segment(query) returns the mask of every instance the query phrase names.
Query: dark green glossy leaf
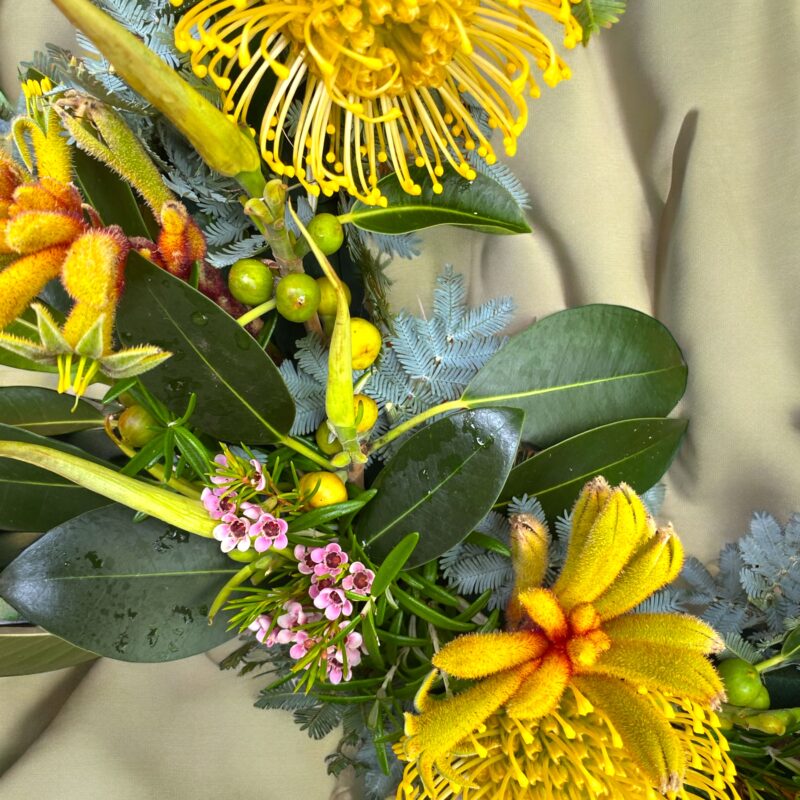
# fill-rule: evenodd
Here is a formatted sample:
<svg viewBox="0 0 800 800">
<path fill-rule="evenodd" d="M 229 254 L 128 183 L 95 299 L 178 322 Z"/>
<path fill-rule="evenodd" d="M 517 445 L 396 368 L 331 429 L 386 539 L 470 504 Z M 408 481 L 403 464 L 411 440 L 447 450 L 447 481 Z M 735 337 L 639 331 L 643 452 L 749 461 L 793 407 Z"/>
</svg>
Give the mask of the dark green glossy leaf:
<svg viewBox="0 0 800 800">
<path fill-rule="evenodd" d="M 83 512 L 108 504 L 107 499 L 86 490 L 46 470 L 16 460 L 0 459 L 0 529 L 15 531 L 45 531 Z M 95 461 L 97 460 L 76 448 L 54 439 L 49 439 L 16 427 L 0 424 L 0 440 L 30 443 L 48 447 Z"/>
<path fill-rule="evenodd" d="M 19 676 L 56 670 L 77 665 L 98 658 L 95 654 L 81 649 L 58 637 L 36 628 L 11 627 L 13 628 L 0 628 L 0 677 Z"/>
<path fill-rule="evenodd" d="M 95 208 L 105 225 L 119 225 L 128 236 L 152 239 L 157 229 L 149 230 L 132 190 L 130 186 L 106 166 L 77 148 L 73 148 L 73 163 L 78 184 L 87 202 Z"/>
<path fill-rule="evenodd" d="M 568 439 L 541 452 L 512 469 L 500 497 L 501 501 L 525 494 L 535 495 L 541 503 L 546 514 L 552 519 L 571 507 L 585 482 L 598 475 L 603 475 L 612 485 L 624 481 L 641 493 L 650 488 L 662 477 L 672 460 L 688 425 L 687 420 L 657 418 L 626 420 L 599 427 Z"/>
<path fill-rule="evenodd" d="M 372 487 L 379 490 L 377 495 L 357 518 L 357 534 L 373 560 L 379 564 L 399 542 L 411 532 L 420 532 L 420 541 L 406 564 L 410 568 L 432 560 L 462 540 L 484 516 L 499 495 L 514 460 L 518 448 L 522 414 L 512 409 L 481 409 L 457 413 L 440 420 L 416 433 L 405 442 L 381 472 Z"/>
<path fill-rule="evenodd" d="M 181 658 L 213 648 L 236 635 L 226 631 L 227 620 L 222 612 L 211 626 L 207 621 L 208 608 L 223 585 L 240 567 L 220 552 L 218 542 L 184 533 L 151 518 L 135 525 L 132 511 L 114 504 L 65 522 L 29 547 L 0 576 L 0 595 L 29 620 L 76 645 L 113 658 L 129 661 L 165 661 Z"/>
<path fill-rule="evenodd" d="M 618 420 L 666 416 L 684 393 L 687 373 L 681 352 L 668 330 L 652 317 L 629 308 L 610 305 L 590 305 L 559 312 L 545 318 L 513 337 L 479 372 L 467 387 L 463 397 L 473 407 L 491 405 L 519 408 L 525 412 L 522 439 L 545 447 L 581 432 Z"/>
<path fill-rule="evenodd" d="M 91 403 L 80 400 L 75 408 L 75 398 L 46 388 L 27 386 L 11 386 L 0 388 L 0 423 L 22 428 L 35 433 L 52 436 L 66 434 L 100 426 L 103 421 L 103 416 Z"/>
<path fill-rule="evenodd" d="M 419 541 L 419 533 L 413 532 L 405 536 L 388 554 L 377 571 L 371 589 L 371 594 L 375 597 L 379 597 L 388 587 L 400 573 L 408 561 Z"/>
<path fill-rule="evenodd" d="M 791 708 L 800 706 L 800 669 L 795 663 L 778 670 L 771 670 L 763 673 L 763 679 L 770 695 L 771 708 Z"/>
<path fill-rule="evenodd" d="M 444 190 L 439 194 L 433 193 L 433 181 L 425 168 L 411 168 L 411 176 L 422 188 L 421 194 L 416 196 L 406 193 L 402 188 L 396 174 L 389 175 L 377 184 L 388 201 L 388 207 L 368 206 L 357 200 L 350 213 L 350 221 L 361 229 L 377 233 L 398 234 L 440 225 L 455 225 L 495 234 L 512 234 L 527 233 L 531 230 L 519 205 L 508 191 L 490 177 L 480 174 L 472 181 L 463 178 L 449 166 L 440 180 Z"/>
<path fill-rule="evenodd" d="M 191 392 L 197 395 L 197 406 L 191 420 L 193 426 L 220 440 L 256 444 L 270 443 L 289 431 L 294 418 L 294 403 L 275 365 L 254 339 L 217 305 L 190 286 L 134 253 L 129 256 L 126 274 L 126 286 L 118 312 L 118 332 L 125 345 L 130 346 L 147 342 L 171 351 L 173 355 L 166 363 L 142 376 L 143 383 L 177 415 L 183 415 Z"/>
<path fill-rule="evenodd" d="M 29 546 L 44 534 L 43 532 L 30 532 L 21 531 L 17 532 L 4 532 L 0 533 L 0 571 L 14 560 L 23 550 Z"/>
</svg>

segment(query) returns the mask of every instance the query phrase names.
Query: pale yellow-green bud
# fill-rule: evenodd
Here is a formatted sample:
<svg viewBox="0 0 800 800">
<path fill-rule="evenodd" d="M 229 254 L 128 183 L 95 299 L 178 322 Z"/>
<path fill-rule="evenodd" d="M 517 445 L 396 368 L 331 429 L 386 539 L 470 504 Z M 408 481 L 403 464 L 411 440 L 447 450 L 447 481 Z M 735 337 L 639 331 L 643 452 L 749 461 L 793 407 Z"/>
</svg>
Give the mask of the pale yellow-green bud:
<svg viewBox="0 0 800 800">
<path fill-rule="evenodd" d="M 260 155 L 252 137 L 187 83 L 140 40 L 88 0 L 52 0 L 73 24 L 86 34 L 114 67 L 117 73 L 136 91 L 160 111 L 186 136 L 198 153 L 211 168 L 224 175 L 235 177 L 252 191 L 260 191 L 264 181 L 260 177 Z"/>
</svg>

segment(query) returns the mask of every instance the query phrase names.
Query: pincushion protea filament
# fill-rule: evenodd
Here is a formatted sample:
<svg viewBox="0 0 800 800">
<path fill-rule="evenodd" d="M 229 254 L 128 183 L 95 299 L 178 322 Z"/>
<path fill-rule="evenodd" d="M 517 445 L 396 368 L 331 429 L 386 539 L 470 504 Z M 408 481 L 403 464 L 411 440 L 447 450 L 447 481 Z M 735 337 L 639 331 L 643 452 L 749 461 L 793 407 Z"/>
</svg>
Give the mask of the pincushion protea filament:
<svg viewBox="0 0 800 800">
<path fill-rule="evenodd" d="M 201 0 L 186 11 L 174 30 L 178 49 L 189 52 L 195 74 L 210 77 L 225 95 L 224 109 L 238 121 L 246 121 L 258 89 L 276 80 L 262 117 L 259 139 L 263 159 L 275 173 L 299 180 L 310 192 L 329 195 L 341 189 L 370 204 L 385 203 L 376 185 L 385 164 L 391 165 L 406 192 L 419 195 L 421 188 L 410 167 L 425 168 L 437 193 L 446 162 L 466 179 L 476 175 L 465 154 L 474 149 L 491 164 L 497 157 L 480 121 L 501 132 L 505 152 L 512 156 L 527 121 L 527 96 L 537 97 L 540 90 L 532 73 L 531 62 L 542 71 L 544 82 L 553 86 L 571 73 L 527 11 L 544 13 L 565 27 L 564 46 L 573 48 L 583 33 L 571 13 L 570 0 L 301 0 L 289 4 L 267 0 Z M 290 164 L 280 150 L 286 138 L 293 144 Z M 177 7 L 185 0 L 170 0 Z"/>
</svg>

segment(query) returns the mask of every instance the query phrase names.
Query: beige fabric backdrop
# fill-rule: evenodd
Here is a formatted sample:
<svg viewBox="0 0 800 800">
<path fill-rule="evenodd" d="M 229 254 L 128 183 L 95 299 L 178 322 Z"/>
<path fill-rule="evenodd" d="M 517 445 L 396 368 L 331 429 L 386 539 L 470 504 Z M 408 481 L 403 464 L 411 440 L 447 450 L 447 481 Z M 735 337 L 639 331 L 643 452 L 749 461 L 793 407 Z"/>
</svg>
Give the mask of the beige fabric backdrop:
<svg viewBox="0 0 800 800">
<path fill-rule="evenodd" d="M 752 509 L 766 509 L 782 518 L 800 507 L 800 363 L 798 359 L 800 284 L 798 280 L 800 156 L 800 101 L 798 97 L 800 5 L 792 0 L 772 0 L 769 6 L 720 0 L 635 0 L 622 23 L 588 48 L 569 55 L 575 78 L 537 101 L 514 167 L 533 196 L 533 235 L 495 239 L 442 228 L 427 234 L 424 260 L 392 265 L 395 303 L 413 308 L 429 302 L 434 276 L 446 261 L 468 274 L 470 300 L 513 292 L 519 305 L 518 325 L 571 304 L 617 302 L 653 313 L 669 326 L 686 352 L 691 377 L 683 411 L 692 418 L 688 439 L 669 475 L 666 512 L 694 554 L 711 559 L 722 543 L 744 533 Z M 0 797 L 80 800 L 168 798 L 292 797 L 325 800 L 332 788 L 321 761 L 334 742 L 311 743 L 284 715 L 250 709 L 258 685 L 217 672 L 213 653 L 166 666 L 135 666 L 108 661 L 56 674 L 0 681 L 3 718 L 0 747 Z M 14 63 L 47 40 L 68 41 L 71 35 L 45 0 L 0 0 L 0 87 L 14 90 Z"/>
</svg>

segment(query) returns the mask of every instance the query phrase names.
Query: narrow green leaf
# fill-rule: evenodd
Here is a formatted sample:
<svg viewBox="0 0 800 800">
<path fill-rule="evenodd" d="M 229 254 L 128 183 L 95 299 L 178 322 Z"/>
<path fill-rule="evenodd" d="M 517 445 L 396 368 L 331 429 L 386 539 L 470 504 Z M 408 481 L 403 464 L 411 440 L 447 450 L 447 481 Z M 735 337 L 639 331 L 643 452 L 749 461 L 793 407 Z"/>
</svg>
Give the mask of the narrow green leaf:
<svg viewBox="0 0 800 800">
<path fill-rule="evenodd" d="M 0 595 L 29 620 L 76 645 L 105 656 L 128 661 L 165 661 L 181 658 L 213 648 L 235 635 L 225 630 L 229 621 L 223 613 L 209 626 L 207 616 L 211 600 L 239 568 L 221 552 L 218 543 L 191 536 L 152 519 L 136 524 L 131 511 L 117 504 L 86 513 L 55 528 L 31 546 L 0 574 Z"/>
<path fill-rule="evenodd" d="M 108 504 L 108 500 L 99 494 L 88 491 L 23 459 L 19 461 L 0 457 L 0 530 L 42 532 L 90 509 Z M 21 428 L 0 424 L 0 440 L 51 448 L 78 458 L 95 459 L 77 448 L 57 440 L 52 440 Z"/>
<path fill-rule="evenodd" d="M 508 191 L 490 177 L 480 174 L 472 181 L 463 178 L 448 166 L 440 180 L 444 190 L 439 194 L 434 193 L 432 179 L 425 168 L 411 168 L 411 177 L 423 188 L 421 194 L 416 196 L 405 193 L 395 173 L 384 178 L 377 184 L 388 203 L 388 207 L 368 206 L 358 200 L 353 206 L 348 219 L 357 227 L 375 233 L 398 234 L 440 225 L 454 225 L 494 234 L 509 234 L 530 233 L 530 228 L 519 205 Z"/>
<path fill-rule="evenodd" d="M 418 543 L 420 538 L 418 532 L 410 532 L 393 547 L 381 564 L 376 573 L 372 584 L 371 593 L 373 597 L 380 597 L 386 589 L 395 579 L 404 567 Z"/>
<path fill-rule="evenodd" d="M 571 507 L 586 481 L 601 474 L 613 485 L 625 480 L 639 494 L 649 489 L 663 476 L 675 455 L 688 424 L 687 420 L 677 419 L 648 418 L 628 420 L 613 423 L 579 434 L 542 451 L 512 469 L 499 498 L 502 502 L 523 494 L 536 495 L 548 517 L 553 519 Z"/>
<path fill-rule="evenodd" d="M 398 587 L 394 587 L 392 591 L 400 606 L 408 612 L 442 629 L 460 632 L 468 632 L 475 629 L 473 624 L 447 616 L 423 603 L 413 596 L 402 591 Z"/>
<path fill-rule="evenodd" d="M 370 498 L 363 499 L 359 497 L 320 508 L 301 514 L 289 521 L 289 532 L 311 530 L 340 518 L 358 511 L 363 508 Z"/>
<path fill-rule="evenodd" d="M 55 436 L 102 426 L 103 416 L 96 408 L 86 401 L 79 400 L 75 411 L 75 398 L 43 387 L 25 386 L 0 387 L 0 423 L 22 428 L 41 435 Z"/>
<path fill-rule="evenodd" d="M 418 531 L 421 538 L 406 566 L 414 567 L 436 558 L 468 535 L 491 507 L 502 489 L 517 452 L 522 414 L 514 409 L 479 409 L 474 411 L 462 411 L 437 421 L 413 435 L 403 444 L 381 472 L 373 485 L 378 494 L 359 516 L 356 523 L 358 537 L 373 560 L 380 563 L 409 532 Z"/>
<path fill-rule="evenodd" d="M 229 315 L 213 302 L 189 285 L 132 252 L 126 271 L 126 287 L 118 311 L 118 334 L 126 347 L 146 343 L 154 344 L 174 354 L 165 364 L 141 376 L 142 383 L 177 415 L 184 414 L 191 392 L 196 393 L 197 405 L 191 424 L 218 440 L 254 444 L 272 443 L 291 429 L 295 411 L 294 403 L 276 366 L 255 340 Z"/>
<path fill-rule="evenodd" d="M 98 658 L 95 654 L 79 648 L 56 636 L 36 628 L 26 627 L 0 628 L 0 677 L 19 676 L 45 672 L 73 666 Z"/>
<path fill-rule="evenodd" d="M 208 515 L 201 503 L 159 487 L 139 481 L 77 456 L 48 447 L 11 441 L 0 441 L 0 457 L 10 458 L 43 468 L 113 501 L 200 536 L 211 537 L 216 523 Z"/>
<path fill-rule="evenodd" d="M 682 396 L 685 389 L 687 371 L 680 350 L 668 330 L 659 322 L 645 314 L 626 307 L 598 304 L 569 309 L 548 316 L 515 336 L 481 369 L 467 387 L 462 398 L 472 407 L 494 405 L 522 409 L 526 414 L 521 438 L 540 447 L 545 447 L 584 431 L 618 420 L 666 416 Z"/>
</svg>

